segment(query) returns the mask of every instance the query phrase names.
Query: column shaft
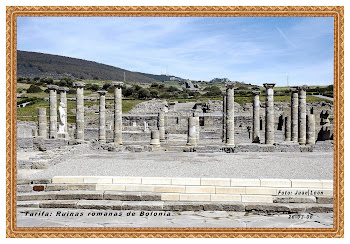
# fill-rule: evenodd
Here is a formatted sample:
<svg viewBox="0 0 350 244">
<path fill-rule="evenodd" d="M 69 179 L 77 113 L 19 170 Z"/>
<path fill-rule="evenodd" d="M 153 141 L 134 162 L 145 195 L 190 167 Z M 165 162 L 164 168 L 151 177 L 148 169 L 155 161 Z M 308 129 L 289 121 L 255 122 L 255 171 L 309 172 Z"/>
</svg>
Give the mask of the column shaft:
<svg viewBox="0 0 350 244">
<path fill-rule="evenodd" d="M 230 146 L 234 146 L 234 89 L 233 84 L 228 84 L 226 90 L 226 145 Z"/>
<path fill-rule="evenodd" d="M 196 121 L 195 117 L 189 117 L 188 120 L 188 132 L 187 145 L 192 146 L 197 146 L 196 137 Z"/>
<path fill-rule="evenodd" d="M 304 87 L 300 87 L 298 88 L 299 94 L 299 104 L 298 113 L 299 117 L 298 136 L 299 134 L 298 139 L 299 143 L 302 145 L 306 144 L 306 88 Z"/>
<path fill-rule="evenodd" d="M 291 141 L 291 127 L 290 118 L 291 117 L 287 116 L 285 118 L 284 124 L 285 122 L 285 141 Z"/>
<path fill-rule="evenodd" d="M 122 90 L 123 82 L 114 82 L 113 84 L 115 88 L 114 93 L 114 139 L 114 143 L 121 145 L 122 145 Z"/>
<path fill-rule="evenodd" d="M 99 95 L 100 95 L 99 104 L 99 141 L 103 143 L 107 142 L 106 141 L 106 116 L 105 99 L 106 91 L 98 91 Z"/>
<path fill-rule="evenodd" d="M 152 145 L 158 147 L 160 146 L 160 135 L 159 130 L 152 130 L 151 133 L 151 140 L 150 145 Z"/>
<path fill-rule="evenodd" d="M 38 108 L 38 136 L 40 137 L 47 138 L 47 123 L 46 112 L 46 108 Z"/>
<path fill-rule="evenodd" d="M 296 88 L 292 88 L 291 91 L 291 140 L 295 142 L 298 142 L 298 102 L 299 104 L 298 92 Z"/>
<path fill-rule="evenodd" d="M 158 121 L 159 137 L 160 141 L 163 142 L 165 141 L 165 113 L 166 112 L 162 111 L 158 113 Z"/>
<path fill-rule="evenodd" d="M 223 96 L 223 109 L 222 114 L 223 112 L 222 121 L 222 142 L 226 142 L 226 92 Z"/>
<path fill-rule="evenodd" d="M 265 117 L 265 144 L 273 144 L 274 142 L 274 102 L 273 97 L 274 93 L 273 88 L 276 85 L 273 83 L 265 83 L 264 86 L 266 89 L 266 98 Z"/>
<path fill-rule="evenodd" d="M 76 137 L 79 140 L 84 140 L 84 98 L 84 90 L 83 86 L 78 86 L 76 92 L 76 134 L 77 132 Z"/>
<path fill-rule="evenodd" d="M 57 91 L 58 87 L 56 86 L 48 86 L 49 91 L 50 89 L 49 96 L 50 111 L 49 118 L 49 122 L 50 120 L 49 127 L 49 138 L 57 138 Z"/>
<path fill-rule="evenodd" d="M 254 94 L 253 101 L 253 123 L 252 138 L 252 142 L 255 143 L 259 143 L 260 141 L 260 105 L 259 96 L 260 92 L 258 91 L 254 91 L 253 94 Z"/>
<path fill-rule="evenodd" d="M 306 143 L 311 145 L 315 144 L 315 115 L 313 114 L 308 114 L 307 117 L 307 139 Z"/>
</svg>

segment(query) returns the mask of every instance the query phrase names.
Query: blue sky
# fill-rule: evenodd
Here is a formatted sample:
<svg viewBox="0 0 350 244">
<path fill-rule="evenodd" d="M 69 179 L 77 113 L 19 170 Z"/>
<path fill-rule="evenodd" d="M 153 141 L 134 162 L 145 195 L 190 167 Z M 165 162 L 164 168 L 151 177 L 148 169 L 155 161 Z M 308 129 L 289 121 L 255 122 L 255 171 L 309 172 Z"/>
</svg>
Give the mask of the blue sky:
<svg viewBox="0 0 350 244">
<path fill-rule="evenodd" d="M 156 74 L 165 73 L 167 67 L 170 75 L 197 80 L 210 80 L 216 77 L 260 85 L 266 82 L 273 82 L 280 86 L 285 86 L 288 75 L 290 85 L 328 85 L 333 83 L 333 18 L 327 17 L 320 18 L 312 17 L 263 17 L 259 18 L 243 17 L 202 18 L 194 17 L 161 18 L 155 17 L 114 17 L 19 17 L 17 24 L 17 46 L 18 50 L 41 52 L 66 56 L 94 61 L 130 70 Z"/>
</svg>

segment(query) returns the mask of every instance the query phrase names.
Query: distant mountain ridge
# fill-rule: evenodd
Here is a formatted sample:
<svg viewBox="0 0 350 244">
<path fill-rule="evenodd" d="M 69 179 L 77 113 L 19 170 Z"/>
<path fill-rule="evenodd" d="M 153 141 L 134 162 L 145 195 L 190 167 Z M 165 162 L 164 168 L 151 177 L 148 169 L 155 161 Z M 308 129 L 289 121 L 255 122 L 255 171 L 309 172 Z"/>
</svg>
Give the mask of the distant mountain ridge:
<svg viewBox="0 0 350 244">
<path fill-rule="evenodd" d="M 55 79 L 58 79 L 66 77 L 74 79 L 88 79 L 111 80 L 124 81 L 124 71 L 125 73 L 125 80 L 132 82 L 144 82 L 149 83 L 163 81 L 169 81 L 175 78 L 182 79 L 178 77 L 165 75 L 157 75 L 131 71 L 108 65 L 92 61 L 56 55 L 34 52 L 24 51 L 17 50 L 17 77 L 27 77 L 31 78 L 38 77 L 51 77 Z"/>
</svg>

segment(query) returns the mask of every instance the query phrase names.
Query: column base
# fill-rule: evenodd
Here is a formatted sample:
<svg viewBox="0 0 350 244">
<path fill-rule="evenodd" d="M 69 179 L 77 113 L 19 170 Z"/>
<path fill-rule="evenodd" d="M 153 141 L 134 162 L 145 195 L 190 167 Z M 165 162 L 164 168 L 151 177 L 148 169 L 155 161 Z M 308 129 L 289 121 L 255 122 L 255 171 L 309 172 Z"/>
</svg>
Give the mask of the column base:
<svg viewBox="0 0 350 244">
<path fill-rule="evenodd" d="M 57 134 L 57 138 L 69 139 L 69 137 L 68 133 L 64 132 L 65 133 L 59 133 Z"/>
</svg>

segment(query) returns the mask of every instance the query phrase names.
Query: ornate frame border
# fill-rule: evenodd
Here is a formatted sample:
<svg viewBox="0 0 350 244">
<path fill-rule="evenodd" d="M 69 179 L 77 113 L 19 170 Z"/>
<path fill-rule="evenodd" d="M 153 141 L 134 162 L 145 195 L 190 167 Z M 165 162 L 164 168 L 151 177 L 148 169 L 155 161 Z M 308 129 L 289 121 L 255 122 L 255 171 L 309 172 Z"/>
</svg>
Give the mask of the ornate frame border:
<svg viewBox="0 0 350 244">
<path fill-rule="evenodd" d="M 88 238 L 135 237 L 180 238 L 203 237 L 221 238 L 234 237 L 257 237 L 264 238 L 297 237 L 301 238 L 310 237 L 316 237 L 339 238 L 344 236 L 344 6 L 117 6 L 7 6 L 6 11 L 6 231 L 7 237 L 16 238 L 32 237 L 41 238 L 63 238 L 83 237 Z M 334 17 L 334 135 L 334 224 L 332 229 L 320 228 L 315 229 L 309 228 L 251 228 L 247 229 L 241 228 L 25 228 L 16 226 L 16 147 L 16 120 L 17 112 L 16 107 L 17 38 L 17 17 L 25 17 L 23 16 L 80 17 L 86 16 L 125 17 L 150 16 L 155 17 L 186 17 L 190 16 L 215 17 Z"/>
</svg>

